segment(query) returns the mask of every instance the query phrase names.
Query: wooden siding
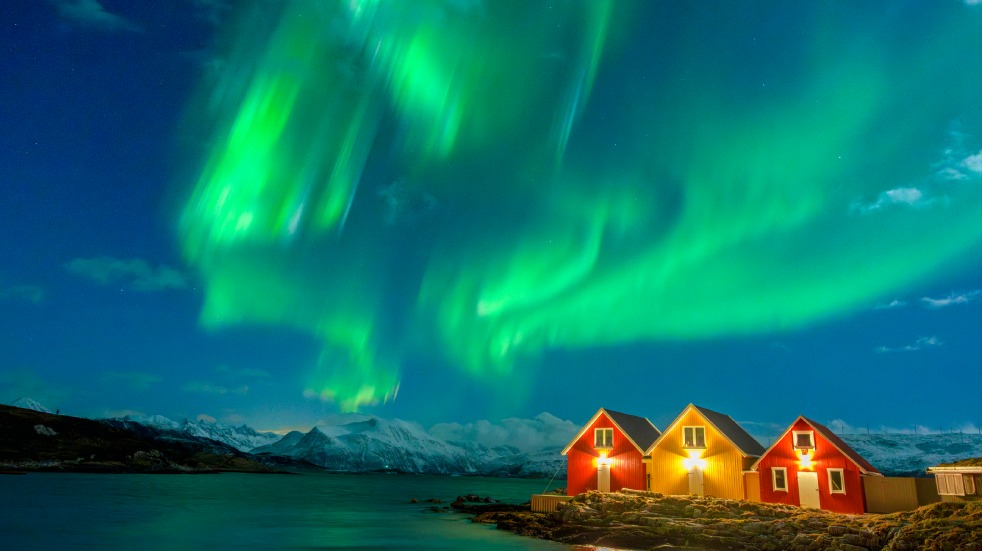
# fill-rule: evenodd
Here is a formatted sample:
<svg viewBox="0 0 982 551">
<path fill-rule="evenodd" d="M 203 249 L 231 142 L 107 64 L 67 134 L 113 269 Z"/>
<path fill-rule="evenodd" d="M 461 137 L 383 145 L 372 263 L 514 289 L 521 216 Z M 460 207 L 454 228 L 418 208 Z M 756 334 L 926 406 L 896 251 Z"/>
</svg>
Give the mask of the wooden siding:
<svg viewBox="0 0 982 551">
<path fill-rule="evenodd" d="M 813 430 L 804 420 L 799 419 L 781 440 L 768 451 L 758 465 L 760 492 L 760 498 L 764 502 L 800 505 L 797 480 L 797 473 L 801 471 L 817 473 L 821 509 L 835 512 L 858 514 L 866 511 L 866 505 L 859 467 L 826 440 L 816 430 L 814 436 L 813 467 L 806 469 L 800 467 L 799 460 L 793 448 L 792 438 L 794 430 Z M 829 468 L 838 468 L 843 470 L 845 494 L 830 494 L 828 472 Z M 772 468 L 783 467 L 787 469 L 787 491 L 774 491 L 772 485 Z"/>
<path fill-rule="evenodd" d="M 602 413 L 568 451 L 567 494 L 572 496 L 591 490 L 597 490 L 597 460 L 600 456 L 600 452 L 594 448 L 594 431 L 598 428 L 613 428 L 613 449 L 608 452 L 608 456 L 611 460 L 610 477 L 610 491 L 615 492 L 625 488 L 646 490 L 646 471 L 642 459 L 642 455 L 623 433 L 618 430 L 607 416 Z"/>
<path fill-rule="evenodd" d="M 759 473 L 755 471 L 749 471 L 744 473 L 744 483 L 745 495 L 744 499 L 757 502 L 761 501 L 760 498 Z"/>
<path fill-rule="evenodd" d="M 862 481 L 867 505 L 867 512 L 874 513 L 888 513 L 912 510 L 918 508 L 918 489 L 915 478 L 903 477 L 864 477 Z"/>
<path fill-rule="evenodd" d="M 744 467 L 744 457 L 723 435 L 719 433 L 694 409 L 690 409 L 671 426 L 669 431 L 662 435 L 652 451 L 649 472 L 651 476 L 651 491 L 672 495 L 684 495 L 689 493 L 688 480 L 688 471 L 682 462 L 689 457 L 689 450 L 682 448 L 683 440 L 683 426 L 704 426 L 706 433 L 706 449 L 701 451 L 701 458 L 707 462 L 703 472 L 704 488 L 704 495 L 733 499 L 744 499 L 743 475 Z"/>
<path fill-rule="evenodd" d="M 531 496 L 531 512 L 550 513 L 556 511 L 559 505 L 573 498 L 570 496 L 566 496 L 555 494 L 535 494 Z"/>
<path fill-rule="evenodd" d="M 934 503 L 939 502 L 940 498 L 934 478 L 915 478 L 914 480 L 917 488 L 918 506 L 922 506 Z"/>
</svg>

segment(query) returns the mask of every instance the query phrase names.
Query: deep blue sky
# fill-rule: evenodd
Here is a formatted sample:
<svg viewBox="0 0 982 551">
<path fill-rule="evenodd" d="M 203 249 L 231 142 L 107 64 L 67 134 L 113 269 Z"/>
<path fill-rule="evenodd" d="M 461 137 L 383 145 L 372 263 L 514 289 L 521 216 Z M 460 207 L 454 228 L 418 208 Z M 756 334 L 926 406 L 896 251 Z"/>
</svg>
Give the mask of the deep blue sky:
<svg viewBox="0 0 982 551">
<path fill-rule="evenodd" d="M 526 11 L 518 2 L 421 2 L 419 23 L 386 3 L 367 25 L 330 1 L 311 29 L 274 23 L 297 8 L 233 8 L 222 2 L 14 1 L 4 3 L 0 53 L 0 403 L 27 396 L 69 414 L 93 417 L 134 413 L 213 418 L 263 429 L 312 426 L 362 385 L 375 389 L 357 400 L 359 410 L 424 423 L 531 417 L 543 411 L 580 423 L 602 406 L 668 423 L 689 402 L 729 414 L 761 435 L 801 415 L 862 427 L 972 427 L 982 423 L 978 402 L 982 312 L 982 78 L 982 6 L 973 1 L 853 3 L 617 3 L 609 14 L 592 2 Z M 363 157 L 342 218 L 253 227 L 226 238 L 206 207 L 227 163 L 244 167 L 225 142 L 254 89 L 300 79 L 289 135 L 267 146 L 290 166 L 262 173 L 278 201 L 297 190 L 327 196 L 339 188 L 299 182 L 307 171 L 335 167 L 343 136 L 356 136 Z M 306 63 L 276 50 L 277 42 L 307 46 L 319 39 Z M 255 197 L 251 216 L 284 208 L 267 194 Z M 449 32 L 427 36 L 426 18 L 450 18 Z M 352 54 L 356 34 L 379 50 Z M 528 38 L 485 49 L 512 30 Z M 256 125 L 247 136 L 259 142 L 269 127 Z M 419 58 L 406 53 L 391 44 L 421 47 Z"/>
</svg>

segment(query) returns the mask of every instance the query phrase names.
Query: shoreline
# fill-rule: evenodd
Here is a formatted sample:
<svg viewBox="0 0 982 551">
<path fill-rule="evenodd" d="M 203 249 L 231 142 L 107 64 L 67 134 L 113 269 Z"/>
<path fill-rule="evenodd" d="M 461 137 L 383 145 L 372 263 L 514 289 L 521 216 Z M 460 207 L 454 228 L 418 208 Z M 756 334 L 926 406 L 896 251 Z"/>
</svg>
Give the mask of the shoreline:
<svg viewBox="0 0 982 551">
<path fill-rule="evenodd" d="M 586 545 L 632 550 L 658 548 L 673 549 L 728 549 L 749 550 L 820 549 L 861 550 L 942 548 L 982 550 L 978 537 L 982 532 L 982 502 L 955 503 L 949 502 L 936 503 L 900 513 L 848 515 L 793 506 L 692 496 L 668 496 L 646 492 L 610 493 L 589 492 L 575 497 L 553 513 L 532 513 L 528 504 L 509 510 L 491 511 L 476 504 L 456 510 L 472 516 L 472 522 L 497 525 L 497 529 L 525 536 L 572 545 Z"/>
</svg>

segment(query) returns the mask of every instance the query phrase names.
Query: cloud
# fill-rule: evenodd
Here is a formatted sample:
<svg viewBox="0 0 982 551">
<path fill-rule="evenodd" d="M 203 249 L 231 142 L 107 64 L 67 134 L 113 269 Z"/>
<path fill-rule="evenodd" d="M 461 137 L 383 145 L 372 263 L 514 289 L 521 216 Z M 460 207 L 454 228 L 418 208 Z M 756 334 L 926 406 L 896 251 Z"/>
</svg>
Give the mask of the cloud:
<svg viewBox="0 0 982 551">
<path fill-rule="evenodd" d="M 562 420 L 549 413 L 543 412 L 531 419 L 510 418 L 502 420 L 499 425 L 486 420 L 466 424 L 454 423 L 440 423 L 430 428 L 429 433 L 436 437 L 449 441 L 475 442 L 490 447 L 509 445 L 528 452 L 535 451 L 550 447 L 566 446 L 581 427 L 568 420 Z"/>
<path fill-rule="evenodd" d="M 221 365 L 215 370 L 219 373 L 238 378 L 256 378 L 267 379 L 272 378 L 272 375 L 267 371 L 260 369 L 250 369 L 252 368 L 236 369 L 232 368 L 226 365 Z"/>
<path fill-rule="evenodd" d="M 965 0 L 965 4 L 970 6 L 981 5 L 982 5 L 982 0 Z"/>
<path fill-rule="evenodd" d="M 139 258 L 125 259 L 104 256 L 93 258 L 77 258 L 65 264 L 65 268 L 78 275 L 90 278 L 103 285 L 124 284 L 137 291 L 158 291 L 168 289 L 182 289 L 187 287 L 187 277 L 181 272 L 166 265 L 154 267 L 144 260 Z"/>
<path fill-rule="evenodd" d="M 128 385 L 137 390 L 146 390 L 155 384 L 163 380 L 161 376 L 156 374 L 140 372 L 107 372 L 103 374 L 103 381 L 111 383 L 120 382 Z"/>
<path fill-rule="evenodd" d="M 895 299 L 888 303 L 880 303 L 874 306 L 874 309 L 880 310 L 887 309 L 901 308 L 907 306 L 907 302 L 903 300 L 899 299 Z"/>
<path fill-rule="evenodd" d="M 243 385 L 243 386 L 231 388 L 202 381 L 191 381 L 183 386 L 183 390 L 187 392 L 191 392 L 223 395 L 228 394 L 240 394 L 244 395 L 248 393 L 250 387 Z"/>
<path fill-rule="evenodd" d="M 883 346 L 876 347 L 874 351 L 878 353 L 901 352 L 910 352 L 923 350 L 942 346 L 943 342 L 939 340 L 935 335 L 930 337 L 920 337 L 912 344 L 894 348 Z"/>
<path fill-rule="evenodd" d="M 897 205 L 905 205 L 915 208 L 920 208 L 928 206 L 935 202 L 935 199 L 927 198 L 920 189 L 912 187 L 902 187 L 893 189 L 880 193 L 876 201 L 865 204 L 859 201 L 855 202 L 851 205 L 851 210 L 864 214 Z"/>
<path fill-rule="evenodd" d="M 938 299 L 927 297 L 923 297 L 920 299 L 923 304 L 930 308 L 941 308 L 957 304 L 966 304 L 974 301 L 982 296 L 982 290 L 974 290 L 966 293 L 952 293 L 947 297 Z"/>
<path fill-rule="evenodd" d="M 241 425 L 246 423 L 245 417 L 237 413 L 232 410 L 223 410 L 223 415 L 221 419 L 222 423 L 230 425 Z"/>
<path fill-rule="evenodd" d="M 107 31 L 118 31 L 143 32 L 142 28 L 129 20 L 105 10 L 98 0 L 60 0 L 55 3 L 59 14 L 64 19 L 75 22 L 91 28 Z"/>
<path fill-rule="evenodd" d="M 979 152 L 973 155 L 968 156 L 962 161 L 962 165 L 966 168 L 974 172 L 982 174 L 982 149 Z M 978 1 L 982 4 L 982 0 Z"/>
<path fill-rule="evenodd" d="M 0 300 L 22 300 L 37 304 L 44 300 L 45 292 L 41 286 L 35 285 L 16 285 L 11 287 L 0 288 Z"/>
<path fill-rule="evenodd" d="M 217 419 L 214 417 L 210 415 L 202 413 L 196 416 L 196 420 L 201 421 L 203 421 L 209 423 L 216 423 Z"/>
</svg>

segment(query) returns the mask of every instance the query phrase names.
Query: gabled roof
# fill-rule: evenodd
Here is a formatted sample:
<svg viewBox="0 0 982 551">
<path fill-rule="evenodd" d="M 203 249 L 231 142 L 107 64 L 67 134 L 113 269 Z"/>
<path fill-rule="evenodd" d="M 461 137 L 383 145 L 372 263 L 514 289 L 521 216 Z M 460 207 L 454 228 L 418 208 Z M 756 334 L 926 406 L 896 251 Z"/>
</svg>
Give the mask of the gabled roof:
<svg viewBox="0 0 982 551">
<path fill-rule="evenodd" d="M 930 467 L 925 471 L 930 474 L 947 473 L 982 474 L 982 458 L 968 458 L 960 460 Z"/>
<path fill-rule="evenodd" d="M 561 455 L 566 455 L 573 446 L 597 420 L 601 415 L 605 415 L 619 431 L 625 435 L 632 444 L 643 454 L 647 448 L 652 443 L 659 437 L 660 433 L 656 427 L 646 418 L 600 408 L 594 416 L 587 422 L 562 451 Z"/>
<path fill-rule="evenodd" d="M 759 456 L 764 452 L 763 446 L 730 417 L 724 414 L 696 406 L 690 403 L 669 426 L 656 441 L 646 449 L 645 453 L 649 454 L 657 445 L 660 440 L 678 424 L 688 411 L 694 410 L 701 416 L 731 443 L 744 457 Z"/>
<path fill-rule="evenodd" d="M 777 446 L 799 421 L 803 421 L 819 434 L 842 454 L 858 466 L 862 474 L 871 474 L 880 475 L 879 471 L 827 427 L 815 421 L 803 416 L 799 416 L 766 451 L 751 467 L 751 470 L 757 470 L 758 465 L 765 455 Z"/>
</svg>

